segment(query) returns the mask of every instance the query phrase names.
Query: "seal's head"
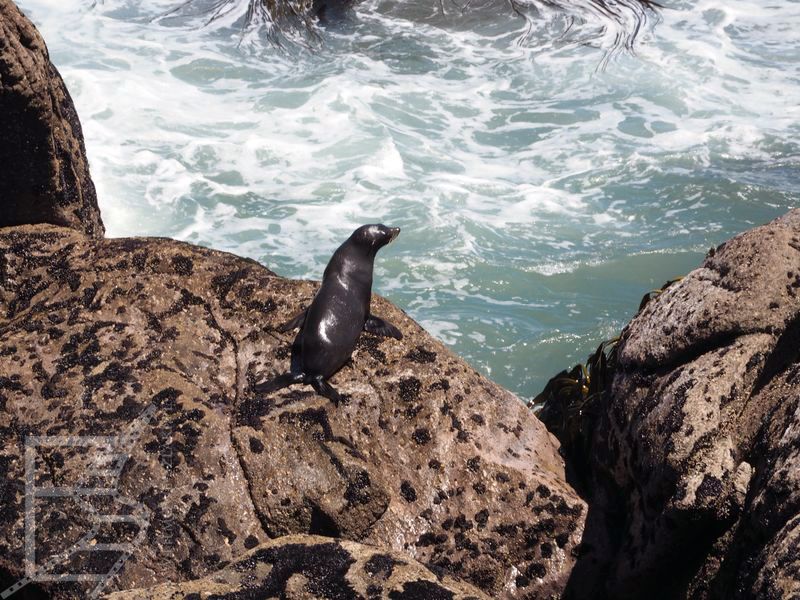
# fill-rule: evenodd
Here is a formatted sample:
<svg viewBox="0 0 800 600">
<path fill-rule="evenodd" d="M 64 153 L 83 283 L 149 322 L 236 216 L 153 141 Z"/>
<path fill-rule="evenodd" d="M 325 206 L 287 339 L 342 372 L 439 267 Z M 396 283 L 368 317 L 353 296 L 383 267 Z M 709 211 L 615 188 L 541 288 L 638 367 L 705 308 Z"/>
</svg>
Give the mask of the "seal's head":
<svg viewBox="0 0 800 600">
<path fill-rule="evenodd" d="M 400 234 L 400 228 L 391 228 L 381 224 L 364 225 L 355 230 L 351 236 L 350 241 L 366 250 L 374 256 L 380 248 L 392 242 Z"/>
</svg>

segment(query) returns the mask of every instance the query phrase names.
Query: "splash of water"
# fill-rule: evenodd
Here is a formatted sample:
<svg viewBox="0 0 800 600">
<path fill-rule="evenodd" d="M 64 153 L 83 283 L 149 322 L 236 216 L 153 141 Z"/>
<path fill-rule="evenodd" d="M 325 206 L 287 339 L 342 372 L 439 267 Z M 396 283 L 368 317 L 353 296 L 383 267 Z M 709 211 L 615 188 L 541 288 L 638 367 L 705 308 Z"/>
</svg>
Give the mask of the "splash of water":
<svg viewBox="0 0 800 600">
<path fill-rule="evenodd" d="M 635 52 L 616 52 L 599 68 L 621 31 L 632 35 L 636 4 L 614 3 L 618 17 L 581 2 L 560 7 L 541 2 L 518 13 L 504 0 L 474 1 L 462 11 L 449 0 L 366 0 L 339 24 L 317 28 L 322 42 L 313 52 L 301 47 L 241 44 L 241 23 L 233 13 L 202 29 L 193 21 L 152 21 L 175 5 L 175 0 L 108 0 L 89 11 L 78 1 L 22 0 L 21 4 L 41 29 L 81 114 L 93 176 L 109 235 L 165 235 L 249 256 L 286 276 L 319 278 L 330 254 L 359 223 L 382 221 L 404 231 L 378 264 L 376 287 L 481 370 L 524 397 L 533 397 L 552 374 L 584 357 L 628 321 L 643 293 L 697 265 L 708 248 L 749 227 L 777 216 L 800 201 L 800 4 L 740 0 L 666 1 L 658 25 L 651 14 L 635 35 Z"/>
</svg>

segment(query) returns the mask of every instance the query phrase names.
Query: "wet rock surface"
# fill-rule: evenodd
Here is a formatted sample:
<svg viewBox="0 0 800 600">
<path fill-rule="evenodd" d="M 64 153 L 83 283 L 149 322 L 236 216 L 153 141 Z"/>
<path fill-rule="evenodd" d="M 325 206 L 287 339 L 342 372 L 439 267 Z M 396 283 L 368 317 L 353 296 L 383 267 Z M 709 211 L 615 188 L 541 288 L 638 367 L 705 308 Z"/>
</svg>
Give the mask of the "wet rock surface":
<svg viewBox="0 0 800 600">
<path fill-rule="evenodd" d="M 262 544 L 231 564 L 205 578 L 180 584 L 166 584 L 143 590 L 132 590 L 108 594 L 107 600 L 156 600 L 201 599 L 233 600 L 245 597 L 252 598 L 297 600 L 313 598 L 327 599 L 444 600 L 489 600 L 487 596 L 475 588 L 446 577 L 441 579 L 417 562 L 399 553 L 388 553 L 375 548 L 344 540 L 305 535 L 292 535 Z"/>
<path fill-rule="evenodd" d="M 563 590 L 582 535 L 586 507 L 564 480 L 563 465 L 552 437 L 516 397 L 480 376 L 390 303 L 374 297 L 373 312 L 399 326 L 403 342 L 363 334 L 352 360 L 330 382 L 348 399 L 337 408 L 306 386 L 294 386 L 263 398 L 252 394 L 253 383 L 287 370 L 293 333 L 280 334 L 273 330 L 309 304 L 318 283 L 284 280 L 253 261 L 165 239 L 92 239 L 76 231 L 47 224 L 0 229 L 0 431 L 5 442 L 0 452 L 0 569 L 5 583 L 23 575 L 25 436 L 123 436 L 127 459 L 117 473 L 95 482 L 102 451 L 88 454 L 79 448 L 39 448 L 35 464 L 37 486 L 107 485 L 119 491 L 109 505 L 94 507 L 100 514 L 139 514 L 146 523 L 144 539 L 138 539 L 136 523 L 100 531 L 88 544 L 123 538 L 133 551 L 107 591 L 146 587 L 206 577 L 268 539 L 295 534 L 314 534 L 360 542 L 416 559 L 438 575 L 456 577 L 495 597 L 549 597 Z M 74 545 L 94 522 L 85 505 L 38 501 L 37 550 L 47 557 Z M 62 568 L 109 571 L 120 555 L 87 550 Z M 80 597 L 73 584 L 39 584 L 51 597 Z"/>
<path fill-rule="evenodd" d="M 74 228 L 96 237 L 102 237 L 104 231 L 93 183 L 91 179 L 79 120 L 71 98 L 57 70 L 50 61 L 44 41 L 33 25 L 19 10 L 11 0 L 0 0 L 0 166 L 0 227 L 34 223 L 50 223 Z"/>
<path fill-rule="evenodd" d="M 649 303 L 624 331 L 618 350 L 618 366 L 609 395 L 594 409 L 599 418 L 589 442 L 590 506 L 585 541 L 590 548 L 575 567 L 567 595 L 584 598 L 589 589 L 602 590 L 610 598 L 666 597 L 671 598 L 793 598 L 800 594 L 800 268 L 800 211 L 793 211 L 782 218 L 735 237 L 708 255 L 703 265 Z"/>
</svg>

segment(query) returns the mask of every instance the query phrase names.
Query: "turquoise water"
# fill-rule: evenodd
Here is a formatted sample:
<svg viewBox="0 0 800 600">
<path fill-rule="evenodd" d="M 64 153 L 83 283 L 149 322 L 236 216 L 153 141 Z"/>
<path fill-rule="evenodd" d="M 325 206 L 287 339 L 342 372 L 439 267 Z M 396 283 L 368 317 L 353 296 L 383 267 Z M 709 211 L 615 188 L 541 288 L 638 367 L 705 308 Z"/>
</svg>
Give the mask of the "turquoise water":
<svg viewBox="0 0 800 600">
<path fill-rule="evenodd" d="M 578 0 L 562 11 L 518 3 L 477 1 L 462 9 L 453 0 L 401 2 L 372 0 L 359 4 L 344 22 L 319 29 L 319 37 L 265 44 L 257 31 L 242 34 L 239 20 L 247 2 L 205 28 L 202 15 L 152 20 L 180 2 L 97 2 L 91 9 L 78 0 L 24 0 L 19 3 L 41 30 L 76 102 L 109 236 L 165 235 L 255 258 L 285 277 L 319 278 L 332 251 L 360 223 L 381 221 L 404 230 L 396 242 L 379 255 L 375 287 L 484 373 L 526 399 L 534 396 L 553 373 L 581 359 L 630 320 L 644 292 L 697 266 L 709 248 L 800 203 L 800 1 L 769 4 L 736 0 L 667 1 L 659 16 L 650 14 L 630 50 L 619 50 L 637 23 L 637 11 L 621 3 L 614 20 Z"/>
</svg>

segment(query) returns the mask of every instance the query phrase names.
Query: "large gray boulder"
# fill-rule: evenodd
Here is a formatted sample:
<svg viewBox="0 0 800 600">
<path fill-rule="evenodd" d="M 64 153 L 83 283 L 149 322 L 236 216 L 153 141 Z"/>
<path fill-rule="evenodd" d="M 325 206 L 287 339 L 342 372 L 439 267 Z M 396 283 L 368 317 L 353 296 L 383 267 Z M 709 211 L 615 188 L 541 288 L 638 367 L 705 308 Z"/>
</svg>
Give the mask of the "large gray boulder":
<svg viewBox="0 0 800 600">
<path fill-rule="evenodd" d="M 616 372 L 609 393 L 588 412 L 595 418 L 584 460 L 589 479 L 590 511 L 585 540 L 591 548 L 577 564 L 568 592 L 578 598 L 594 585 L 612 598 L 670 597 L 675 598 L 795 598 L 800 592 L 800 211 L 795 210 L 769 224 L 738 235 L 709 254 L 703 265 L 650 302 L 625 329 L 618 347 Z"/>
</svg>

